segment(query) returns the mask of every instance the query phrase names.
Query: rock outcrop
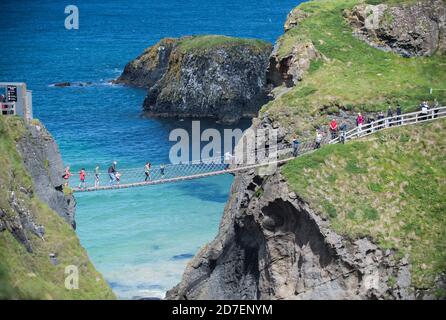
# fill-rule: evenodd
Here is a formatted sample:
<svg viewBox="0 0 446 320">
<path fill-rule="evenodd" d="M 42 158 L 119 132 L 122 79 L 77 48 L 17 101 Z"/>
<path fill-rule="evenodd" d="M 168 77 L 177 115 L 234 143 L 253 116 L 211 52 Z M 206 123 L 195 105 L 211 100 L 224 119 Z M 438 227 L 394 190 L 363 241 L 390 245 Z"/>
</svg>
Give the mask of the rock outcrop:
<svg viewBox="0 0 446 320">
<path fill-rule="evenodd" d="M 286 19 L 284 26 L 284 31 L 286 32 L 290 30 L 295 27 L 299 26 L 300 23 L 309 16 L 309 14 L 303 11 L 298 7 L 296 7 L 289 13 Z"/>
<path fill-rule="evenodd" d="M 342 237 L 331 230 L 328 222 L 315 212 L 294 193 L 289 191 L 287 184 L 278 173 L 265 177 L 259 176 L 253 171 L 248 174 L 237 176 L 232 188 L 230 199 L 226 207 L 217 238 L 202 250 L 197 255 L 188 265 L 181 283 L 167 294 L 167 299 L 414 299 L 414 294 L 410 287 L 410 269 L 407 259 L 398 260 L 392 251 L 381 251 L 370 239 L 364 238 L 352 241 Z"/>
<path fill-rule="evenodd" d="M 446 6 L 444 0 L 427 0 L 403 5 L 393 6 L 386 4 L 370 5 L 362 4 L 355 7 L 351 10 L 346 11 L 345 15 L 354 29 L 354 34 L 368 43 L 373 46 L 388 51 L 392 51 L 406 57 L 417 56 L 430 56 L 436 53 L 446 54 Z"/>
<path fill-rule="evenodd" d="M 64 171 L 63 163 L 61 157 L 57 144 L 52 136 L 41 123 L 27 126 L 28 134 L 23 136 L 17 143 L 17 149 L 20 153 L 26 168 L 33 180 L 34 190 L 38 197 L 63 218 L 75 229 L 75 210 L 76 202 L 74 198 L 71 194 L 64 194 L 63 189 L 63 180 L 62 176 Z"/>
<path fill-rule="evenodd" d="M 311 41 L 296 42 L 290 53 L 282 57 L 279 52 L 280 48 L 280 44 L 276 45 L 270 57 L 270 63 L 268 69 L 267 78 L 269 83 L 276 87 L 283 85 L 287 87 L 292 87 L 298 84 L 298 82 L 302 80 L 304 73 L 308 71 L 312 61 L 324 58 L 317 50 Z"/>
<path fill-rule="evenodd" d="M 285 35 L 280 38 L 275 45 L 272 52 L 267 72 L 267 82 L 274 87 L 284 86 L 290 88 L 296 85 L 303 79 L 304 75 L 310 68 L 311 62 L 325 58 L 316 48 L 311 40 L 307 39 L 300 39 L 293 42 L 287 52 L 283 52 L 283 42 L 287 40 L 287 33 L 291 30 L 298 30 L 300 23 L 310 16 L 309 14 L 296 7 L 288 15 L 284 25 Z"/>
<path fill-rule="evenodd" d="M 256 40 L 241 39 L 218 36 L 198 36 L 176 39 L 165 39 L 145 51 L 145 53 L 127 65 L 122 75 L 116 82 L 134 85 L 148 88 L 148 94 L 144 102 L 144 110 L 147 115 L 161 117 L 202 117 L 214 118 L 225 123 L 233 123 L 242 118 L 255 116 L 262 105 L 268 101 L 268 90 L 266 82 L 266 71 L 271 48 L 269 44 Z"/>
</svg>

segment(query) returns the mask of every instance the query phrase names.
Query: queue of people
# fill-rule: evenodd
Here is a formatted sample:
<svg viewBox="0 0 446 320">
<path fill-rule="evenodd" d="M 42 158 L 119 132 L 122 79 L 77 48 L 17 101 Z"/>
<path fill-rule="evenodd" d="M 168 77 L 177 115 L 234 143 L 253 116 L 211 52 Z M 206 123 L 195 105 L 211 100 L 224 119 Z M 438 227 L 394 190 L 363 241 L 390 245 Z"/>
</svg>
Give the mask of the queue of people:
<svg viewBox="0 0 446 320">
<path fill-rule="evenodd" d="M 115 160 L 108 168 L 107 172 L 109 179 L 109 185 L 111 186 L 120 184 L 122 175 L 117 169 L 117 163 Z M 82 168 L 79 172 L 79 180 L 78 189 L 86 189 L 87 187 L 86 178 L 87 180 L 87 172 L 85 168 Z M 144 167 L 144 181 L 146 182 L 151 180 L 152 164 L 149 162 L 147 162 Z M 70 166 L 67 166 L 64 171 L 62 177 L 64 180 L 64 186 L 67 187 L 69 186 L 69 180 L 73 175 L 70 170 Z M 100 185 L 100 167 L 96 166 L 93 171 L 94 179 L 94 188 L 98 188 Z M 166 168 L 164 164 L 160 164 L 159 169 L 160 178 L 164 180 Z"/>
<path fill-rule="evenodd" d="M 384 127 L 390 127 L 396 125 L 401 125 L 403 119 L 401 106 L 397 104 L 394 110 L 392 106 L 388 106 L 386 114 L 382 111 L 377 112 L 376 119 L 372 115 L 368 115 L 367 119 L 362 113 L 358 113 L 356 117 L 356 127 L 361 131 L 364 127 L 364 131 L 371 132 L 376 129 L 380 129 Z M 345 143 L 347 128 L 347 124 L 342 122 L 339 126 L 339 123 L 334 117 L 328 124 L 331 141 L 339 137 L 341 143 Z M 430 117 L 437 118 L 440 105 L 435 98 L 432 109 L 433 107 L 434 111 L 429 111 L 431 110 L 428 103 L 424 100 L 420 105 L 419 110 L 421 111 L 418 120 L 426 120 Z M 292 153 L 294 157 L 298 157 L 300 149 L 300 142 L 297 137 L 297 135 L 293 135 L 291 144 L 292 146 Z M 314 140 L 314 149 L 319 149 L 321 145 L 324 136 L 324 132 L 319 129 L 316 132 Z M 377 122 L 374 126 L 368 126 L 366 125 Z"/>
</svg>

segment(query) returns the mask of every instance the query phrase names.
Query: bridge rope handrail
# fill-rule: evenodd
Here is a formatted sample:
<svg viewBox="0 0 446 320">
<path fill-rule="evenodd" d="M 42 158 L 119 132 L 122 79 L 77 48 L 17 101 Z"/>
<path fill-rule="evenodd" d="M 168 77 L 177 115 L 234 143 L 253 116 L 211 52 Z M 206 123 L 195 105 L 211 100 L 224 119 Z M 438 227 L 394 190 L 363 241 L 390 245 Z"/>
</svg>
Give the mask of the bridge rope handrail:
<svg viewBox="0 0 446 320">
<path fill-rule="evenodd" d="M 270 151 L 270 148 L 253 149 L 251 153 L 243 153 L 243 158 L 254 157 L 256 162 L 252 163 L 229 163 L 225 162 L 225 156 L 196 160 L 191 161 L 179 164 L 168 164 L 164 165 L 164 173 L 160 166 L 153 166 L 150 171 L 150 180 L 144 181 L 144 167 L 118 170 L 128 180 L 137 179 L 129 183 L 102 185 L 96 187 L 78 188 L 73 188 L 73 192 L 84 192 L 127 188 L 160 184 L 196 179 L 248 170 L 270 165 L 275 165 L 284 163 L 296 158 L 290 155 L 294 149 L 285 145 L 281 148 L 274 148 L 278 158 L 273 160 L 267 157 L 258 159 L 259 151 Z M 437 119 L 446 117 L 446 107 L 439 107 L 428 110 L 427 114 L 422 111 L 413 112 L 380 119 L 372 122 L 341 133 L 334 139 L 329 139 L 326 134 L 320 144 L 333 144 L 363 137 L 385 129 L 431 121 Z M 307 139 L 299 142 L 298 157 L 309 153 L 315 151 L 315 139 Z M 90 179 L 94 177 L 94 173 L 86 172 Z"/>
</svg>

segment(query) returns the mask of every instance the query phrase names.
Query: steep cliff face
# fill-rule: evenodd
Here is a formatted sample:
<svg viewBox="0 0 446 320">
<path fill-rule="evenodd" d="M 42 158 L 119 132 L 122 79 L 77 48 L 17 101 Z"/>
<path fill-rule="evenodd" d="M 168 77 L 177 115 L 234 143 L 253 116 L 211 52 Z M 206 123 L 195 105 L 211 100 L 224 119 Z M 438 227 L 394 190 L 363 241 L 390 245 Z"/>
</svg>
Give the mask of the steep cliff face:
<svg viewBox="0 0 446 320">
<path fill-rule="evenodd" d="M 446 17 L 445 2 L 442 0 L 426 0 L 403 5 L 393 6 L 385 4 L 371 5 L 362 4 L 354 7 L 353 10 L 346 11 L 345 15 L 353 27 L 356 35 L 370 44 L 378 48 L 393 51 L 406 57 L 417 56 L 429 56 L 435 53 L 446 54 Z"/>
<path fill-rule="evenodd" d="M 74 231 L 74 197 L 64 196 L 61 185 L 62 164 L 55 141 L 41 124 L 36 121 L 28 125 L 22 119 L 15 117 L 0 117 L 0 299 L 114 299 L 114 294 L 89 260 Z M 78 279 L 71 283 L 79 288 L 70 290 L 65 284 L 67 266 L 72 272 L 77 269 Z"/>
<path fill-rule="evenodd" d="M 200 251 L 188 265 L 180 283 L 167 294 L 167 299 L 433 299 L 446 297 L 445 257 L 441 248 L 446 240 L 444 208 L 445 177 L 444 148 L 444 121 L 428 126 L 392 130 L 357 143 L 330 146 L 312 154 L 293 161 L 269 175 L 263 176 L 254 170 L 236 175 L 217 237 Z M 351 128 L 354 124 L 355 112 L 361 112 L 372 118 L 377 110 L 384 111 L 397 100 L 406 112 L 414 109 L 421 99 L 432 100 L 427 91 L 416 91 L 418 86 L 439 86 L 445 80 L 444 73 L 435 71 L 444 63 L 444 56 L 438 55 L 408 59 L 375 48 L 354 36 L 345 13 L 363 2 L 358 0 L 328 0 L 306 2 L 290 12 L 285 27 L 285 33 L 278 41 L 271 57 L 268 76 L 270 82 L 281 87 L 283 92 L 261 109 L 259 119 L 254 119 L 252 129 L 278 129 L 279 146 L 289 145 L 290 137 L 297 134 L 299 139 L 312 139 L 315 128 L 326 132 L 328 122 L 333 118 Z M 446 98 L 441 92 L 435 96 L 441 103 Z"/>
<path fill-rule="evenodd" d="M 75 230 L 75 210 L 76 202 L 74 198 L 71 194 L 64 194 L 63 189 L 63 180 L 62 175 L 64 171 L 63 164 L 57 144 L 51 135 L 41 123 L 37 123 L 27 128 L 28 134 L 23 136 L 17 143 L 17 148 L 24 162 L 26 168 L 32 178 L 36 195 L 70 224 Z"/>
<path fill-rule="evenodd" d="M 237 122 L 241 118 L 255 116 L 263 104 L 267 102 L 266 70 L 271 49 L 270 45 L 262 41 L 242 39 L 219 36 L 197 36 L 177 39 L 166 39 L 149 49 L 141 56 L 128 64 L 118 82 L 148 87 L 149 91 L 144 103 L 144 110 L 149 116 L 172 117 L 205 117 L 214 118 L 222 122 L 229 123 Z"/>
<path fill-rule="evenodd" d="M 293 192 L 290 191 L 286 183 L 279 173 L 266 177 L 259 177 L 254 171 L 242 176 L 238 176 L 231 191 L 231 199 L 226 207 L 219 233 L 216 239 L 202 250 L 187 267 L 183 280 L 179 285 L 168 293 L 167 299 L 365 299 L 414 298 L 413 292 L 410 288 L 410 272 L 407 259 L 397 260 L 394 252 L 381 250 L 366 237 L 350 241 L 332 231 L 327 220 L 321 217 Z M 388 283 L 391 278 L 394 282 L 391 288 Z M 262 195 L 258 196 L 257 190 L 262 190 Z"/>
<path fill-rule="evenodd" d="M 297 7 L 288 14 L 284 27 L 285 35 L 280 38 L 276 43 L 271 54 L 267 74 L 267 81 L 275 87 L 284 86 L 289 88 L 298 84 L 303 78 L 305 73 L 309 71 L 311 63 L 319 60 L 326 59 L 315 47 L 311 39 L 300 37 L 296 38 L 291 35 L 292 41 L 289 41 L 286 35 L 287 32 L 293 33 L 300 29 L 300 25 L 311 15 Z"/>
</svg>

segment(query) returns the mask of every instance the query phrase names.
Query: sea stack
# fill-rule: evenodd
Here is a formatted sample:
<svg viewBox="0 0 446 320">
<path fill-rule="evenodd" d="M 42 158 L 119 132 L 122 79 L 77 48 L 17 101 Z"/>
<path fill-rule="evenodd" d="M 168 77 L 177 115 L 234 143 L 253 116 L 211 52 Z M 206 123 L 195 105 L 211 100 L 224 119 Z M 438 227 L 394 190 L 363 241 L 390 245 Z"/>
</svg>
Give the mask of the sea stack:
<svg viewBox="0 0 446 320">
<path fill-rule="evenodd" d="M 224 123 L 235 123 L 242 118 L 252 117 L 256 116 L 261 106 L 268 101 L 268 90 L 266 78 L 266 72 L 272 47 L 269 43 L 259 40 L 235 38 L 223 36 L 207 35 L 203 36 L 190 36 L 177 39 L 167 38 L 147 49 L 139 57 L 127 64 L 122 74 L 115 82 L 136 86 L 148 88 L 148 94 L 144 101 L 143 109 L 147 115 L 161 117 L 213 118 Z"/>
</svg>

